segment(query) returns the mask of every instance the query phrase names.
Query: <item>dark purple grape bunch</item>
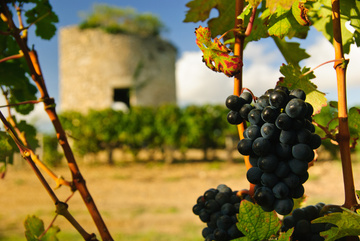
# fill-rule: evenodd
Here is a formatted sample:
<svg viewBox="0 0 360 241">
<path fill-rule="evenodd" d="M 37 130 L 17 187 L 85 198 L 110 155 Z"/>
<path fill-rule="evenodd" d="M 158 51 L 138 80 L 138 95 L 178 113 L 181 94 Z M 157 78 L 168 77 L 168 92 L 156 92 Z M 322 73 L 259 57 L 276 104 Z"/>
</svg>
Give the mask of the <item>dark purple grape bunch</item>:
<svg viewBox="0 0 360 241">
<path fill-rule="evenodd" d="M 301 208 L 297 208 L 292 211 L 291 215 L 284 217 L 283 222 L 281 229 L 282 232 L 285 232 L 293 227 L 294 229 L 292 236 L 292 240 L 303 241 L 324 241 L 325 239 L 319 233 L 328 230 L 336 225 L 329 223 L 311 223 L 311 221 L 315 219 L 323 216 L 330 213 L 338 212 L 342 212 L 342 210 L 339 206 L 335 205 L 326 205 L 323 203 L 318 203 L 315 205 L 311 205 Z M 342 238 L 336 240 L 346 240 Z"/>
<path fill-rule="evenodd" d="M 251 93 L 247 92 L 243 92 L 240 96 L 232 95 L 228 96 L 225 103 L 227 108 L 230 110 L 227 116 L 227 120 L 230 124 L 235 125 L 237 125 L 241 123 L 246 119 L 247 115 L 243 115 L 240 113 L 245 112 L 249 109 L 253 107 L 249 104 L 251 104 L 253 99 L 253 97 Z"/>
<path fill-rule="evenodd" d="M 226 241 L 238 238 L 244 236 L 238 229 L 236 225 L 237 221 L 237 215 L 239 211 L 241 200 L 246 199 L 250 199 L 250 195 L 244 195 L 241 197 L 237 196 L 238 191 L 233 191 L 227 186 L 221 183 L 216 189 L 212 188 L 208 190 L 201 196 L 197 199 L 197 203 L 193 207 L 193 214 L 198 215 L 201 221 L 208 225 L 202 231 L 202 235 L 205 239 L 205 241 Z"/>
<path fill-rule="evenodd" d="M 243 133 L 244 139 L 240 140 L 237 146 L 239 152 L 243 155 L 249 155 L 252 167 L 247 171 L 247 178 L 250 183 L 255 184 L 255 192 L 253 198 L 265 211 L 270 211 L 274 210 L 281 215 L 286 215 L 290 213 L 293 207 L 293 198 L 298 198 L 302 197 L 304 193 L 304 189 L 303 185 L 308 178 L 308 163 L 312 161 L 315 155 L 313 150 L 318 148 L 321 144 L 321 138 L 315 133 L 315 128 L 312 122 L 313 106 L 305 101 L 306 97 L 305 91 L 299 89 L 295 89 L 290 91 L 285 87 L 278 86 L 273 89 L 266 91 L 265 94 L 259 97 L 254 105 L 247 104 L 242 106 L 239 111 L 240 116 L 250 124 Z"/>
</svg>

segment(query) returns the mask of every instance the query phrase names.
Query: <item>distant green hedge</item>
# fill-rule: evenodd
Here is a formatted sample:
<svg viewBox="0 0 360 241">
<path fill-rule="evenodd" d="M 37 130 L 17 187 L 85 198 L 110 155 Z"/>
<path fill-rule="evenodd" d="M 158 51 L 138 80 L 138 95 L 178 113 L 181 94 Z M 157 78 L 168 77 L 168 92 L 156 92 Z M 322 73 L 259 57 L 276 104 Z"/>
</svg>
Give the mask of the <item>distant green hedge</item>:
<svg viewBox="0 0 360 241">
<path fill-rule="evenodd" d="M 127 33 L 134 34 L 146 37 L 149 36 L 158 36 L 164 29 L 164 25 L 157 16 L 151 13 L 145 13 L 139 14 L 135 9 L 131 8 L 121 8 L 117 6 L 111 6 L 104 4 L 95 4 L 93 7 L 93 12 L 89 13 L 81 13 L 83 20 L 79 25 L 80 29 L 94 28 L 98 28 L 102 29 L 106 32 L 113 34 L 122 33 Z"/>
<path fill-rule="evenodd" d="M 190 148 L 196 148 L 206 150 L 210 148 L 225 148 L 225 136 L 230 135 L 237 136 L 237 132 L 236 127 L 228 124 L 226 118 L 228 110 L 222 106 L 189 106 L 185 108 L 180 108 L 175 105 L 164 105 L 156 108 L 148 107 L 132 107 L 128 113 L 107 109 L 99 111 L 89 111 L 88 114 L 82 114 L 78 112 L 65 112 L 60 115 L 61 122 L 66 130 L 74 139 L 74 149 L 78 154 L 83 155 L 90 153 L 97 153 L 103 150 L 112 150 L 116 148 L 125 148 L 131 151 L 135 157 L 142 148 L 158 148 L 163 149 L 168 147 L 184 151 Z"/>
</svg>

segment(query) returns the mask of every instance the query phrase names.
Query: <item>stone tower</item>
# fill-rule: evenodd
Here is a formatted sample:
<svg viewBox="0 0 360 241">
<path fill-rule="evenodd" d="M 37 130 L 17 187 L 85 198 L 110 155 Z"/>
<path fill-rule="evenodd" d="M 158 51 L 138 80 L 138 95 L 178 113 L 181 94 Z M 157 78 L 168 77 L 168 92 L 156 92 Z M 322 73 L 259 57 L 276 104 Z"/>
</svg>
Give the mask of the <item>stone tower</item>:
<svg viewBox="0 0 360 241">
<path fill-rule="evenodd" d="M 101 109 L 118 106 L 118 104 L 156 106 L 163 103 L 176 103 L 175 64 L 177 52 L 174 46 L 167 42 L 156 37 L 146 38 L 128 34 L 109 34 L 100 29 L 91 29 L 81 30 L 76 26 L 61 28 L 59 41 L 60 69 L 60 106 L 62 111 L 72 110 L 84 112 L 90 109 Z"/>
</svg>

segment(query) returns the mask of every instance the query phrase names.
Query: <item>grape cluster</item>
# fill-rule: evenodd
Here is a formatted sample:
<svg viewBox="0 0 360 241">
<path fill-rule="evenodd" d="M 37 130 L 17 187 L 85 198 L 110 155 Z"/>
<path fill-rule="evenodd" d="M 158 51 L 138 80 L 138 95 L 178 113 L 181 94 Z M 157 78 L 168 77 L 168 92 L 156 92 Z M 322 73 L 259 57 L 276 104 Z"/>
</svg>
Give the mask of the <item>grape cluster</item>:
<svg viewBox="0 0 360 241">
<path fill-rule="evenodd" d="M 324 241 L 325 239 L 319 233 L 328 230 L 336 225 L 328 223 L 311 223 L 312 220 L 330 213 L 337 212 L 342 212 L 342 210 L 339 206 L 333 205 L 326 205 L 323 203 L 318 203 L 315 205 L 311 205 L 301 208 L 297 208 L 293 210 L 291 215 L 284 217 L 282 226 L 281 231 L 285 232 L 293 227 L 294 229 L 292 236 L 292 240 L 303 241 Z M 337 239 L 338 240 L 345 240 L 345 238 Z"/>
<path fill-rule="evenodd" d="M 247 178 L 249 182 L 256 185 L 255 188 L 254 200 L 266 211 L 270 211 L 274 210 L 281 215 L 286 215 L 290 213 L 293 207 L 293 198 L 299 198 L 303 196 L 304 192 L 304 188 L 302 184 L 308 179 L 308 163 L 312 161 L 314 157 L 314 153 L 313 149 L 317 149 L 321 144 L 321 138 L 315 133 L 315 128 L 312 122 L 313 106 L 305 101 L 306 95 L 302 89 L 296 89 L 289 91 L 286 87 L 278 86 L 267 91 L 257 99 L 256 103 L 252 104 L 252 95 L 248 92 L 243 92 L 239 97 L 234 95 L 229 96 L 226 100 L 226 105 L 230 110 L 227 119 L 230 124 L 239 124 L 246 119 L 250 124 L 243 133 L 244 138 L 240 140 L 237 146 L 238 151 L 243 155 L 249 155 L 251 166 L 247 173 Z"/>
<path fill-rule="evenodd" d="M 193 213 L 198 216 L 202 222 L 207 223 L 207 227 L 202 230 L 202 235 L 205 239 L 205 241 L 226 241 L 238 238 L 244 236 L 238 229 L 236 225 L 237 221 L 237 215 L 239 211 L 240 203 L 242 199 L 237 195 L 238 191 L 233 191 L 227 186 L 221 183 L 216 189 L 214 188 L 209 189 L 201 196 L 197 199 L 197 203 L 193 207 Z"/>
</svg>

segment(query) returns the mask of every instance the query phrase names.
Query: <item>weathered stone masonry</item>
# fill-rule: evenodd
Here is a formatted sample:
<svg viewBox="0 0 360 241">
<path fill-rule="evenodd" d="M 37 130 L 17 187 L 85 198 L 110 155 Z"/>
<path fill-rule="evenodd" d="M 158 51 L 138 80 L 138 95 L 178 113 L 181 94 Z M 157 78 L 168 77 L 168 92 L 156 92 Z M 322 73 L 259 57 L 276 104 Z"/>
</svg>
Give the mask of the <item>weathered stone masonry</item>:
<svg viewBox="0 0 360 241">
<path fill-rule="evenodd" d="M 167 42 L 158 38 L 142 38 L 138 36 L 126 34 L 109 34 L 99 29 L 92 29 L 80 30 L 77 26 L 61 28 L 59 41 L 60 69 L 60 106 L 62 111 L 73 110 L 84 112 L 90 109 L 102 109 L 114 106 L 115 102 L 124 97 L 116 96 L 129 90 L 129 99 L 130 105 L 137 105 L 156 106 L 163 103 L 176 103 L 175 67 L 176 55 L 176 50 L 174 46 Z"/>
</svg>

